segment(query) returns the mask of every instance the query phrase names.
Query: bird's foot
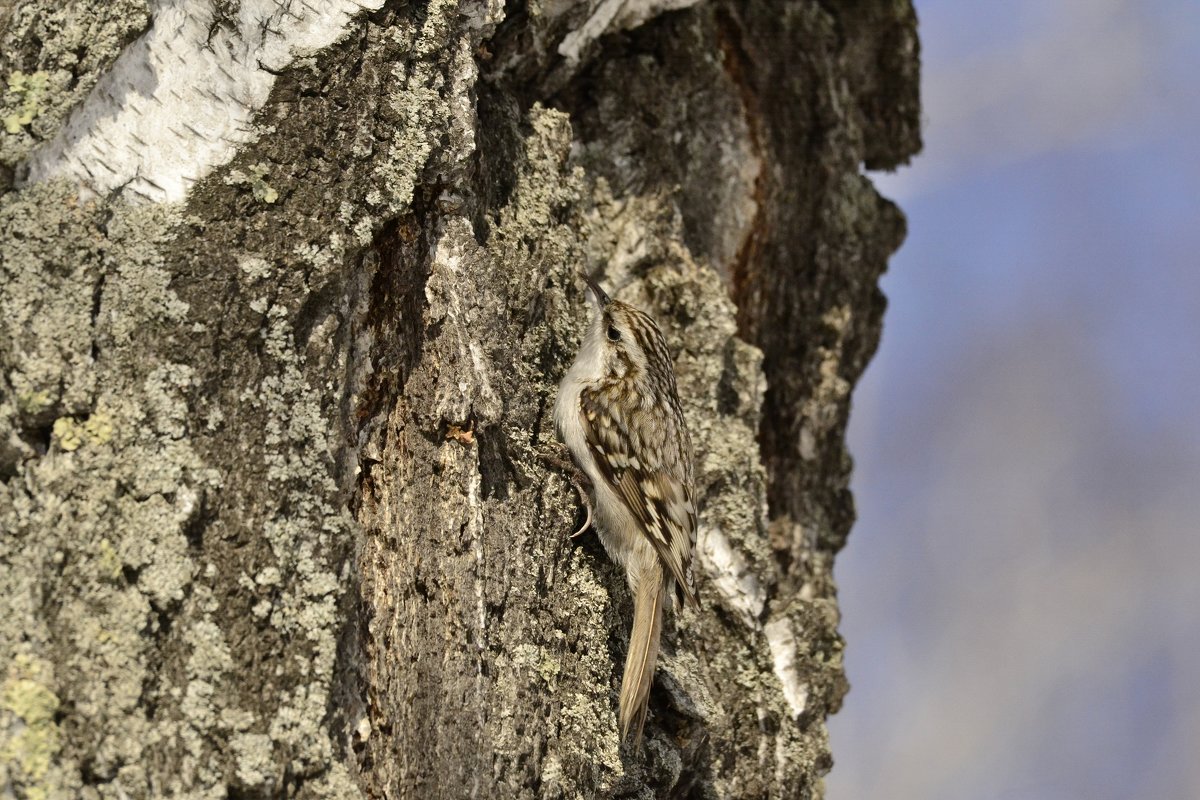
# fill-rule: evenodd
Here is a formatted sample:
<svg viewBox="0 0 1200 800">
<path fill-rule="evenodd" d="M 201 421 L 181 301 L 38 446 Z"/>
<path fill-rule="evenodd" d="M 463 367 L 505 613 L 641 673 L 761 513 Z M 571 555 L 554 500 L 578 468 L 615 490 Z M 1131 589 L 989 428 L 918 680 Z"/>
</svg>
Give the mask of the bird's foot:
<svg viewBox="0 0 1200 800">
<path fill-rule="evenodd" d="M 593 510 L 590 496 L 591 482 L 587 476 L 573 461 L 566 446 L 557 442 L 553 442 L 539 452 L 540 458 L 549 466 L 565 473 L 576 490 L 586 511 L 586 518 L 583 524 L 578 530 L 571 534 L 570 538 L 574 539 L 580 536 L 590 528 L 593 521 Z"/>
</svg>

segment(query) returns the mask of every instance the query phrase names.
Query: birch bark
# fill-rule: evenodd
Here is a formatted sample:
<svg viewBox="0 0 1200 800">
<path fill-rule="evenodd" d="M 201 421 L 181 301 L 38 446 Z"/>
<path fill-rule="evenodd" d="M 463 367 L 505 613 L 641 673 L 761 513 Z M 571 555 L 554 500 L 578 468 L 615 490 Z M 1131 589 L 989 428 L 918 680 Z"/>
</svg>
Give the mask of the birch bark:
<svg viewBox="0 0 1200 800">
<path fill-rule="evenodd" d="M 459 1 L 20 0 L 0 5 L 0 451 L 0 789 L 6 797 L 65 797 L 817 797 L 831 761 L 824 722 L 846 693 L 832 565 L 854 519 L 844 434 L 852 389 L 878 342 L 884 301 L 876 282 L 903 236 L 903 218 L 862 172 L 902 164 L 919 148 L 916 20 L 908 2 Z M 543 462 L 554 392 L 586 322 L 580 268 L 656 316 L 670 341 L 696 449 L 701 522 L 697 558 L 702 609 L 669 618 L 642 754 L 619 747 L 614 711 L 631 605 L 622 579 L 593 538 L 570 542 L 579 510 L 571 484 Z"/>
</svg>

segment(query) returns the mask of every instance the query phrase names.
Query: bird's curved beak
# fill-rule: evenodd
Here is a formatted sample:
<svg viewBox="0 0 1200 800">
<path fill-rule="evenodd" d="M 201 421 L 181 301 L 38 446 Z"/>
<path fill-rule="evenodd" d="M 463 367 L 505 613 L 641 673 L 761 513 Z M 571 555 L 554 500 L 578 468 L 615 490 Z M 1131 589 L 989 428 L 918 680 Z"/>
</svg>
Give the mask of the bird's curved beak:
<svg viewBox="0 0 1200 800">
<path fill-rule="evenodd" d="M 581 271 L 580 274 L 586 283 L 592 294 L 594 301 L 598 303 L 601 307 L 606 306 L 611 303 L 611 299 L 589 275 Z"/>
</svg>

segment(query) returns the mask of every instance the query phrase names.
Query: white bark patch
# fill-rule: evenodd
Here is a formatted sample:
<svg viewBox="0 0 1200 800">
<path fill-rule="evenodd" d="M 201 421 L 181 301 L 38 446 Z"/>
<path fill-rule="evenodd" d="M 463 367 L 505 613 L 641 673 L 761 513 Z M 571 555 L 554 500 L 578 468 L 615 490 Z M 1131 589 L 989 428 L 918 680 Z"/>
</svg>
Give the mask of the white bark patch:
<svg viewBox="0 0 1200 800">
<path fill-rule="evenodd" d="M 772 656 L 774 672 L 781 684 L 784 698 L 791 709 L 793 719 L 797 719 L 805 712 L 809 691 L 808 687 L 802 682 L 797 665 L 797 641 L 789 619 L 779 618 L 767 623 L 764 629 Z"/>
<path fill-rule="evenodd" d="M 236 20 L 214 27 L 213 7 L 202 0 L 160 0 L 150 29 L 121 54 L 55 138 L 35 152 L 26 163 L 28 183 L 62 177 L 84 186 L 83 194 L 102 194 L 124 187 L 127 197 L 155 202 L 180 201 L 196 181 L 232 159 L 238 148 L 258 138 L 251 121 L 268 99 L 278 73 L 296 59 L 330 46 L 345 32 L 355 13 L 379 8 L 384 0 L 242 0 Z"/>
<path fill-rule="evenodd" d="M 766 594 L 756 575 L 743 555 L 736 550 L 731 542 L 718 527 L 702 524 L 698 528 L 697 545 L 698 560 L 726 605 L 740 616 L 748 627 L 756 628 L 765 605 Z"/>
<path fill-rule="evenodd" d="M 438 362 L 440 372 L 433 409 L 441 418 L 452 421 L 466 420 L 473 411 L 483 418 L 492 420 L 500 418 L 503 404 L 490 379 L 496 370 L 478 339 L 478 327 L 481 311 L 477 304 L 482 292 L 478 279 L 482 267 L 478 262 L 480 251 L 468 222 L 459 216 L 446 222 L 445 231 L 433 247 L 430 274 L 425 286 L 428 305 L 428 320 L 443 325 L 441 334 L 447 344 Z"/>
<path fill-rule="evenodd" d="M 697 0 L 601 0 L 581 27 L 568 34 L 559 45 L 557 52 L 572 62 L 578 62 L 582 52 L 586 46 L 610 30 L 628 30 L 639 26 L 649 19 L 663 12 L 686 8 L 696 4 Z"/>
</svg>

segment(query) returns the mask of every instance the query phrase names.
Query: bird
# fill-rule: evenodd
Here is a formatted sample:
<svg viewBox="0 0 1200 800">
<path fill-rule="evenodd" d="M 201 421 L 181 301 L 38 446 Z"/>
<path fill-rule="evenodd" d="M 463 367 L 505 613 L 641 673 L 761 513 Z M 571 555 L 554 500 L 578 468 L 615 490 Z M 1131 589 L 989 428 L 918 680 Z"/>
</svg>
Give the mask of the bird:
<svg viewBox="0 0 1200 800">
<path fill-rule="evenodd" d="M 594 310 L 574 361 L 560 383 L 554 409 L 556 433 L 591 484 L 589 518 L 610 558 L 623 568 L 632 595 L 634 611 L 619 700 L 618 722 L 623 742 L 633 733 L 635 746 L 640 747 L 662 630 L 663 608 L 673 600 L 699 608 L 689 571 L 697 525 L 691 440 L 682 409 L 671 356 L 663 332 L 649 315 L 629 304 L 610 298 L 590 275 L 582 274 Z"/>
</svg>

